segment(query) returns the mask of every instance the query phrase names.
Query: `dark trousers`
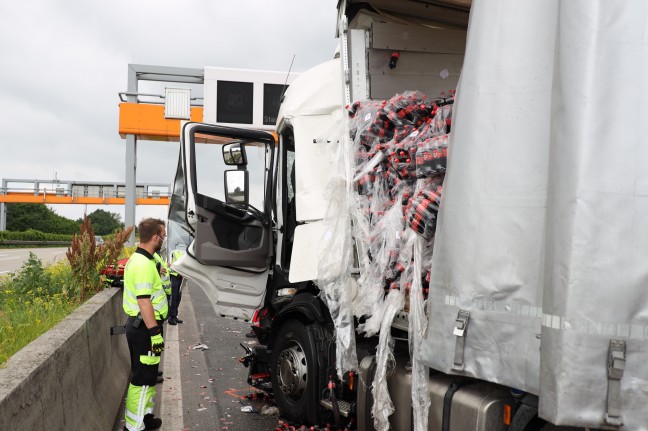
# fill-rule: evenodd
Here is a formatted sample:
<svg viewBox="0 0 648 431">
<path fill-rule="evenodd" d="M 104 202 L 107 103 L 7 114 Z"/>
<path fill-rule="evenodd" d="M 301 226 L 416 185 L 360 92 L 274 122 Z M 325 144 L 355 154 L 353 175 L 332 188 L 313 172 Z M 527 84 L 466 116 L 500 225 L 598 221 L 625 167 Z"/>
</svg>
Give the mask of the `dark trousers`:
<svg viewBox="0 0 648 431">
<path fill-rule="evenodd" d="M 155 386 L 157 382 L 157 376 L 159 364 L 148 365 L 143 363 L 140 356 L 150 356 L 151 342 L 149 331 L 142 320 L 137 328 L 133 324 L 138 320 L 134 317 L 129 317 L 126 324 L 126 336 L 130 353 L 132 375 L 131 376 L 131 384 L 138 386 Z M 158 321 L 158 325 L 162 328 L 162 322 Z M 153 355 L 159 357 L 161 354 Z"/>
<path fill-rule="evenodd" d="M 171 299 L 169 309 L 169 318 L 176 318 L 178 314 L 178 308 L 181 300 L 182 294 L 180 287 L 182 283 L 183 277 L 179 275 L 174 277 L 173 274 L 170 278 L 171 282 Z"/>
</svg>

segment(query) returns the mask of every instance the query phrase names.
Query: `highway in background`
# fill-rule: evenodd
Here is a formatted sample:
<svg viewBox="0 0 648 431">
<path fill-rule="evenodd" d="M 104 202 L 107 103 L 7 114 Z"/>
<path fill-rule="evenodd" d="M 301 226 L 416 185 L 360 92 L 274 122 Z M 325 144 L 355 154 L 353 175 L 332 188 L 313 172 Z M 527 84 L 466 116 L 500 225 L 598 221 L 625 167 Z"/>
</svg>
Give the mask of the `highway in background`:
<svg viewBox="0 0 648 431">
<path fill-rule="evenodd" d="M 0 249 L 0 275 L 6 274 L 20 270 L 29 257 L 30 251 L 36 254 L 41 260 L 43 265 L 66 259 L 65 254 L 67 250 L 67 247 L 58 247 L 54 248 L 23 248 L 19 249 L 15 248 L 7 249 Z"/>
</svg>

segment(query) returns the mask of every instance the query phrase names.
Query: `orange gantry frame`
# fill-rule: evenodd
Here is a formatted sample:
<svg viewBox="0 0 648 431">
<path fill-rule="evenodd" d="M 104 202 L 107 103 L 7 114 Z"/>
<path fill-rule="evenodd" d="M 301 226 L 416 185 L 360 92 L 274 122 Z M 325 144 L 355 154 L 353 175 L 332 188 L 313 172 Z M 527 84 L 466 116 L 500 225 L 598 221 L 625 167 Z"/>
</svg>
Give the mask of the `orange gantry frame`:
<svg viewBox="0 0 648 431">
<path fill-rule="evenodd" d="M 52 204 L 68 204 L 123 205 L 125 204 L 125 198 L 111 197 L 94 197 L 64 196 L 53 194 L 45 194 L 43 193 L 37 194 L 26 192 L 9 192 L 6 194 L 0 194 L 0 203 L 29 203 Z M 169 197 L 150 197 L 148 198 L 136 198 L 136 205 L 169 205 Z"/>
<path fill-rule="evenodd" d="M 119 128 L 119 133 L 123 139 L 128 134 L 136 135 L 138 139 L 151 140 L 178 141 L 180 134 L 180 120 L 176 119 L 165 119 L 164 112 L 164 105 L 136 103 L 120 103 Z M 191 122 L 203 122 L 203 107 L 191 107 Z"/>
</svg>

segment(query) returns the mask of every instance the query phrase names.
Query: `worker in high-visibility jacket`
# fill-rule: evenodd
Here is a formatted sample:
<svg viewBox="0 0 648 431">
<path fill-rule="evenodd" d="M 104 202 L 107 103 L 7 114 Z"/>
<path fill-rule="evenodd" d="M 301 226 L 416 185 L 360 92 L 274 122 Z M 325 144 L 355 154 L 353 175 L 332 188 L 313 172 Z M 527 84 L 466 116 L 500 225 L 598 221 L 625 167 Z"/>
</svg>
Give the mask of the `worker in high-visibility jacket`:
<svg viewBox="0 0 648 431">
<path fill-rule="evenodd" d="M 169 314 L 169 319 L 168 323 L 171 325 L 175 325 L 179 323 L 183 323 L 183 320 L 178 318 L 178 309 L 182 295 L 183 277 L 176 271 L 170 268 L 171 288 L 171 300 Z M 184 250 L 176 249 L 172 253 L 171 265 L 172 265 L 185 254 Z"/>
<path fill-rule="evenodd" d="M 123 307 L 128 317 L 126 325 L 126 335 L 130 352 L 132 372 L 125 405 L 125 430 L 131 431 L 150 430 L 161 428 L 162 420 L 153 416 L 154 399 L 161 353 L 164 349 L 164 341 L 162 333 L 162 325 L 168 314 L 168 304 L 154 256 L 160 248 L 165 237 L 165 223 L 158 219 L 148 218 L 139 223 L 140 245 L 128 261 L 124 275 Z"/>
<path fill-rule="evenodd" d="M 163 289 L 167 297 L 167 301 L 170 302 L 172 292 L 171 287 L 171 283 L 170 274 L 167 262 L 160 256 L 159 251 L 153 254 L 154 258 L 157 264 L 159 264 L 159 271 Z"/>
</svg>

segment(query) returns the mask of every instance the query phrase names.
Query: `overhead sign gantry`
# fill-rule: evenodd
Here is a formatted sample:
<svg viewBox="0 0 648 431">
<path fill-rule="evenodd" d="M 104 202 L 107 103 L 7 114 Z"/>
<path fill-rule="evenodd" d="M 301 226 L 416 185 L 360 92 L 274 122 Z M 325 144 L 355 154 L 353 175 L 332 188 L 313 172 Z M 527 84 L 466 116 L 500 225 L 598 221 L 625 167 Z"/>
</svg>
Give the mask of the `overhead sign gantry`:
<svg viewBox="0 0 648 431">
<path fill-rule="evenodd" d="M 24 179 L 2 179 L 0 190 L 0 230 L 6 230 L 6 203 L 70 204 L 117 205 L 125 205 L 126 183 L 76 181 L 60 180 Z M 170 184 L 144 183 L 136 185 L 136 205 L 169 205 Z"/>
<path fill-rule="evenodd" d="M 202 69 L 193 69 L 129 64 L 128 69 L 128 91 L 119 94 L 120 98 L 119 134 L 126 140 L 126 171 L 125 226 L 135 226 L 135 193 L 137 140 L 179 141 L 183 121 L 191 121 L 237 127 L 245 127 L 263 130 L 274 130 L 282 95 L 289 84 L 297 75 L 286 72 L 279 72 L 209 67 Z M 138 93 L 139 81 L 151 81 L 194 84 L 204 84 L 204 107 L 197 101 L 201 98 L 192 98 L 188 89 L 174 88 L 166 88 L 165 95 Z M 164 99 L 163 103 L 144 102 L 143 99 L 157 98 Z M 130 243 L 135 239 L 132 235 Z"/>
</svg>

